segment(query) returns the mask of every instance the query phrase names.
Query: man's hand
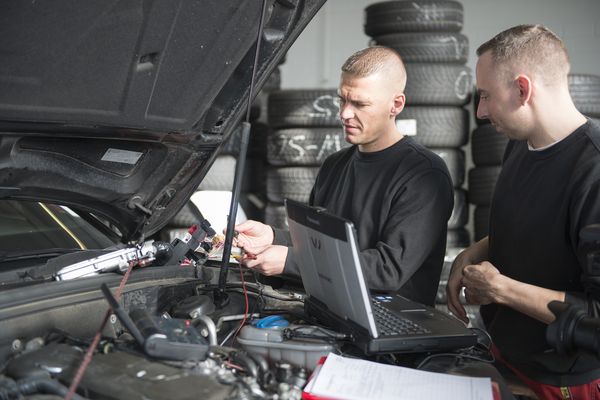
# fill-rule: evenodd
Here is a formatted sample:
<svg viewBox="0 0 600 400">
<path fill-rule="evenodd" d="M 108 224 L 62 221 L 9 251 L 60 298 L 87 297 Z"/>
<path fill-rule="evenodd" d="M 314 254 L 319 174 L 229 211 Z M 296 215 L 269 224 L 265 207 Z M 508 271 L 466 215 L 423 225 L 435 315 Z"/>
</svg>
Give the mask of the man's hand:
<svg viewBox="0 0 600 400">
<path fill-rule="evenodd" d="M 559 301 L 565 301 L 566 293 L 521 282 L 508 277 L 500 273 L 496 267 L 487 261 L 483 261 L 478 264 L 468 265 L 463 269 L 462 278 L 462 283 L 465 287 L 465 295 L 468 303 L 483 305 L 493 303 L 504 305 L 547 324 L 554 321 L 555 317 L 548 307 L 548 303 L 554 300 Z"/>
<path fill-rule="evenodd" d="M 242 264 L 261 273 L 266 276 L 279 275 L 283 273 L 284 267 L 288 252 L 288 246 L 270 245 L 263 251 L 250 258 L 245 256 L 242 260 Z"/>
<path fill-rule="evenodd" d="M 497 280 L 501 275 L 497 268 L 489 262 L 485 261 L 480 264 L 472 265 L 467 265 L 463 270 L 463 274 L 462 283 L 465 288 L 465 296 L 468 304 L 486 305 L 497 301 L 499 288 L 496 284 Z"/>
<path fill-rule="evenodd" d="M 246 252 L 253 254 L 257 254 L 262 252 L 273 243 L 274 235 L 272 228 L 270 226 L 254 220 L 249 220 L 235 226 L 235 229 L 238 233 L 237 237 L 234 238 L 233 245 L 242 248 Z"/>
<path fill-rule="evenodd" d="M 460 290 L 464 287 L 463 278 L 464 270 L 466 266 L 479 263 L 487 259 L 489 244 L 488 237 L 485 237 L 460 253 L 454 260 L 448 280 L 446 291 L 447 291 L 448 307 L 451 312 L 460 319 L 468 323 L 466 312 L 460 301 Z"/>
<path fill-rule="evenodd" d="M 449 310 L 458 318 L 467 323 L 469 322 L 466 311 L 460 301 L 460 292 L 463 286 L 464 286 L 462 281 L 463 277 L 463 271 L 466 266 L 470 264 L 466 251 L 462 251 L 455 259 L 453 263 L 446 287 L 448 306 Z"/>
</svg>

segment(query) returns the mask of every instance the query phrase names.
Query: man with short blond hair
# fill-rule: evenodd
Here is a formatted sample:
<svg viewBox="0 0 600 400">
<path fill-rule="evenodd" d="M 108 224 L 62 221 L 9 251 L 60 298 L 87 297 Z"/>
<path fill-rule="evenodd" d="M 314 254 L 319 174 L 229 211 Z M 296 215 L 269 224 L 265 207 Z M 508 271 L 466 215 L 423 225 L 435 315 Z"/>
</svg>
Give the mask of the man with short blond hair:
<svg viewBox="0 0 600 400">
<path fill-rule="evenodd" d="M 407 79 L 405 67 L 403 62 L 398 54 L 386 47 L 379 46 L 375 46 L 358 51 L 347 59 L 341 68 L 342 73 L 353 75 L 357 77 L 366 77 L 378 73 L 386 74 L 389 85 L 393 85 L 395 91 L 403 93 L 405 88 Z"/>
<path fill-rule="evenodd" d="M 495 354 L 543 399 L 591 399 L 600 394 L 600 362 L 595 355 L 582 354 L 560 355 L 545 342 L 546 325 L 555 319 L 547 304 L 553 300 L 564 301 L 581 307 L 591 316 L 598 317 L 600 313 L 596 273 L 588 269 L 579 234 L 586 225 L 600 222 L 600 128 L 577 110 L 570 96 L 568 86 L 569 58 L 562 42 L 551 30 L 539 25 L 520 25 L 500 33 L 478 49 L 477 82 L 480 98 L 477 117 L 489 119 L 497 131 L 511 138 L 504 156 L 502 171 L 497 182 L 491 206 L 489 236 L 476 243 L 458 255 L 453 265 L 447 287 L 449 309 L 456 315 L 466 320 L 465 310 L 459 301 L 459 291 L 464 287 L 467 303 L 482 305 L 481 313 L 495 345 Z"/>
<path fill-rule="evenodd" d="M 418 302 L 433 305 L 439 281 L 445 250 L 447 223 L 452 211 L 453 197 L 452 184 L 445 164 L 438 156 L 404 135 L 396 128 L 395 119 L 405 106 L 406 71 L 400 57 L 394 50 L 384 47 L 370 47 L 354 54 L 344 63 L 338 92 L 340 104 L 339 114 L 345 134 L 345 140 L 353 145 L 329 156 L 322 165 L 312 190 L 309 203 L 353 222 L 356 228 L 362 261 L 368 286 L 375 290 L 395 291 Z M 290 242 L 288 233 L 254 221 L 248 221 L 237 226 L 236 245 L 244 248 L 246 252 L 256 254 L 256 259 L 244 258 L 244 264 L 266 275 L 298 275 L 300 267 L 289 250 Z"/>
</svg>

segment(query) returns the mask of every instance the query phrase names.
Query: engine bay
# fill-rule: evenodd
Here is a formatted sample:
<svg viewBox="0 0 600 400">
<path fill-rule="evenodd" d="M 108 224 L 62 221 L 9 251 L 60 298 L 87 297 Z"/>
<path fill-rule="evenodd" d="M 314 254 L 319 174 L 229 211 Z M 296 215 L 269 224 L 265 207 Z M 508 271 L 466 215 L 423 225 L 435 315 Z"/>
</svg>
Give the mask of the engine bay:
<svg viewBox="0 0 600 400">
<path fill-rule="evenodd" d="M 49 396 L 43 398 L 65 398 L 69 387 L 81 366 L 94 335 L 102 324 L 103 312 L 109 317 L 73 398 L 106 399 L 210 399 L 249 398 L 298 399 L 310 372 L 309 365 L 317 365 L 313 358 L 326 354 L 335 347 L 325 333 L 313 331 L 295 335 L 303 325 L 282 326 L 282 321 L 301 321 L 303 294 L 296 292 L 275 290 L 254 280 L 252 272 L 233 269 L 230 275 L 244 278 L 252 282 L 230 280 L 227 285 L 228 304 L 220 308 L 215 307 L 212 295 L 218 267 L 191 265 L 141 268 L 134 272 L 119 301 L 122 312 L 133 317 L 147 344 L 141 343 L 109 304 L 98 285 L 116 287 L 120 274 L 108 273 L 91 278 L 52 283 L 56 285 L 79 287 L 62 289 L 56 296 L 3 308 L 0 334 L 0 399 L 36 398 L 40 395 Z M 148 342 L 159 343 L 159 339 L 196 345 L 203 350 L 195 353 L 188 350 L 190 356 L 176 357 L 168 353 L 172 347 L 149 356 Z M 279 337 L 269 339 L 263 335 L 272 335 L 278 331 Z M 134 316 L 144 309 L 145 319 Z M 195 340 L 190 340 L 190 331 L 195 333 Z M 269 340 L 277 342 L 273 348 Z M 241 327 L 252 319 L 253 323 Z M 84 283 L 89 289 L 82 290 Z"/>
</svg>

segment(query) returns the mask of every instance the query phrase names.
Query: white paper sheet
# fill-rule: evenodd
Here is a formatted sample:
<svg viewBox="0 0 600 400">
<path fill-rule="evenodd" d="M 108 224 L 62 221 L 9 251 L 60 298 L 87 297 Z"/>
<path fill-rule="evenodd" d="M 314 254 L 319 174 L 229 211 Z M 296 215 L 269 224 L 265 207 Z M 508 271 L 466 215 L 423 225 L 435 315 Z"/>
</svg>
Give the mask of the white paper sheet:
<svg viewBox="0 0 600 400">
<path fill-rule="evenodd" d="M 429 372 L 396 366 L 381 364 L 364 360 L 343 357 L 330 353 L 314 382 L 310 392 L 315 395 L 347 400 L 362 400 L 366 399 L 377 400 L 397 399 L 408 400 L 429 400 L 433 399 L 456 400 L 493 400 L 492 388 L 490 378 L 476 378 Z"/>
</svg>

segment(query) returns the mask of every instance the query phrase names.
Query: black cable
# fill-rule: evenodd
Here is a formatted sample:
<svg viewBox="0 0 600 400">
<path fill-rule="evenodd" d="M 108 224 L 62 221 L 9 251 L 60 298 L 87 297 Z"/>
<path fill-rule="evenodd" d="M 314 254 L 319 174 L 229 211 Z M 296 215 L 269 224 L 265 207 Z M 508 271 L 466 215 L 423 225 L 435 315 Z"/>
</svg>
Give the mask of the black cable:
<svg viewBox="0 0 600 400">
<path fill-rule="evenodd" d="M 286 302 L 301 302 L 304 300 L 292 298 L 287 298 L 283 296 L 277 296 L 262 292 L 261 294 L 260 290 L 255 287 L 253 283 L 248 283 L 247 281 L 246 288 L 247 292 L 255 295 L 260 294 L 264 297 L 267 297 Z M 196 294 L 212 292 L 217 288 L 215 285 L 201 287 L 199 286 L 195 288 Z M 228 283 L 225 289 L 242 289 L 242 285 L 237 283 Z"/>
<path fill-rule="evenodd" d="M 264 300 L 262 298 L 266 297 L 280 301 L 285 302 L 292 302 L 301 303 L 302 301 L 303 300 L 296 299 L 286 298 L 282 296 L 278 296 L 267 293 L 261 293 L 254 290 L 249 291 L 248 289 L 247 292 L 257 297 L 261 297 L 261 299 Z M 242 292 L 241 288 L 235 287 L 229 289 L 229 291 Z"/>
<path fill-rule="evenodd" d="M 461 353 L 437 353 L 428 356 L 421 361 L 415 368 L 420 369 L 433 358 L 442 357 L 453 357 L 457 359 L 471 359 L 482 362 L 489 363 L 495 363 L 495 357 L 490 353 L 488 358 L 484 358 L 479 356 L 469 354 Z"/>
<path fill-rule="evenodd" d="M 473 328 L 469 328 L 469 329 L 483 333 L 488 340 L 490 342 L 487 345 L 481 344 L 485 346 L 487 351 L 491 351 L 491 348 L 493 341 L 489 333 L 485 330 L 478 327 L 471 327 Z M 479 340 L 478 343 L 480 343 Z"/>
<path fill-rule="evenodd" d="M 321 340 L 331 343 L 334 343 L 340 341 L 346 341 L 351 340 L 351 336 L 346 334 L 334 332 L 330 331 L 318 326 L 300 326 L 295 328 L 285 328 L 283 331 L 283 336 L 285 339 L 302 338 Z M 321 335 L 314 333 L 306 333 L 301 331 L 311 329 L 312 331 L 316 331 L 321 333 Z"/>
<path fill-rule="evenodd" d="M 258 284 L 258 295 L 257 298 L 259 299 L 255 302 L 250 313 L 250 316 L 254 314 L 259 303 L 259 302 L 263 304 L 264 306 L 263 290 L 263 286 L 262 284 Z M 255 280 L 256 280 L 257 271 L 253 271 Z M 262 309 L 262 307 L 259 308 Z"/>
</svg>

